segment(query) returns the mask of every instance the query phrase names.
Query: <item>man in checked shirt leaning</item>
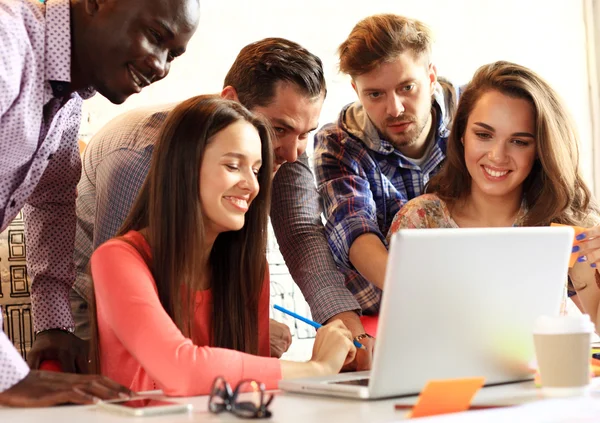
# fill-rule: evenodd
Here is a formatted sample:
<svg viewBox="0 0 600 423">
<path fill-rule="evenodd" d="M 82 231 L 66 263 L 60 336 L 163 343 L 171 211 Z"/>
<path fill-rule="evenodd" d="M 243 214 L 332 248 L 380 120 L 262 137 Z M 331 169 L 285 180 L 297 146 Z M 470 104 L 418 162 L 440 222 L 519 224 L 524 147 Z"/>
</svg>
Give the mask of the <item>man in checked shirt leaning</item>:
<svg viewBox="0 0 600 423">
<path fill-rule="evenodd" d="M 318 189 L 322 199 L 326 218 L 326 236 L 336 262 L 346 276 L 347 287 L 354 295 L 365 315 L 378 315 L 388 257 L 386 236 L 394 216 L 405 203 L 422 193 L 430 177 L 438 171 L 445 157 L 447 139 L 458 92 L 448 83 L 438 79 L 436 67 L 431 60 L 432 35 L 429 29 L 419 21 L 391 14 L 369 16 L 359 22 L 338 49 L 341 72 L 349 75 L 359 100 L 342 108 L 337 122 L 326 125 L 315 135 L 315 152 L 314 163 Z M 375 331 L 376 321 L 371 320 L 370 330 Z"/>
</svg>

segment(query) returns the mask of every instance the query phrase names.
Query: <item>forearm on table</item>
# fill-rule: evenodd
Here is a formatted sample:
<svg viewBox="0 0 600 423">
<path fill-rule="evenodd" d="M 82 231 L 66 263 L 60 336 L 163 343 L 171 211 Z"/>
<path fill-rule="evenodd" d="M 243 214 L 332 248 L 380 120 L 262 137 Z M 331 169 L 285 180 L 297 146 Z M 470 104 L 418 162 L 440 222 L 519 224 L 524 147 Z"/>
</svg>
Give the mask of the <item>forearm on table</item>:
<svg viewBox="0 0 600 423">
<path fill-rule="evenodd" d="M 388 254 L 387 249 L 381 240 L 376 234 L 370 233 L 366 233 L 356 238 L 352 244 L 349 251 L 349 258 L 351 263 L 362 276 L 379 288 L 383 290 Z"/>
<path fill-rule="evenodd" d="M 324 374 L 323 370 L 319 366 L 319 364 L 311 361 L 307 362 L 300 362 L 292 361 L 280 360 L 281 364 L 281 376 L 283 380 L 316 376 Z"/>
</svg>

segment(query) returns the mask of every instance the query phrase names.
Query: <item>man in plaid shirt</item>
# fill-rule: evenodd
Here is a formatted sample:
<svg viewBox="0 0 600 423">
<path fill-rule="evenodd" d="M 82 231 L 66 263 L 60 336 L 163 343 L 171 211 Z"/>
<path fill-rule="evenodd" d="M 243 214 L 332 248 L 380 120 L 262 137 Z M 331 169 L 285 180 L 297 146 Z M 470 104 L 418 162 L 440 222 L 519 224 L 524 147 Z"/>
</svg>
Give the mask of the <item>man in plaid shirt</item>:
<svg viewBox="0 0 600 423">
<path fill-rule="evenodd" d="M 343 108 L 336 123 L 326 125 L 315 135 L 315 173 L 327 220 L 326 231 L 328 242 L 338 266 L 346 274 L 346 285 L 360 304 L 364 314 L 376 315 L 379 310 L 387 259 L 386 236 L 394 216 L 405 203 L 422 193 L 431 176 L 438 171 L 445 157 L 447 135 L 457 93 L 448 83 L 438 80 L 436 68 L 430 59 L 432 36 L 429 30 L 422 22 L 391 14 L 369 16 L 356 25 L 345 42 L 339 48 L 340 70 L 352 78 L 352 86 L 358 96 L 358 101 Z"/>
</svg>

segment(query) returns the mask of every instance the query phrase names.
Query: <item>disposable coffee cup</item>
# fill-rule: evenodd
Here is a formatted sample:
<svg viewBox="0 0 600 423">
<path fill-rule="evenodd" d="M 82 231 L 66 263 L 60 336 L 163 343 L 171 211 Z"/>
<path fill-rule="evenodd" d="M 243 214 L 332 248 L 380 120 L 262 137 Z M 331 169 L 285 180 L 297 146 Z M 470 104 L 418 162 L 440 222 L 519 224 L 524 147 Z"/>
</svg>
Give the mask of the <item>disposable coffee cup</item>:
<svg viewBox="0 0 600 423">
<path fill-rule="evenodd" d="M 591 337 L 594 330 L 594 326 L 588 314 L 577 316 L 541 316 L 535 321 L 533 333 L 536 357 L 542 386 L 542 391 L 545 396 L 573 396 L 585 394 L 590 382 Z"/>
</svg>

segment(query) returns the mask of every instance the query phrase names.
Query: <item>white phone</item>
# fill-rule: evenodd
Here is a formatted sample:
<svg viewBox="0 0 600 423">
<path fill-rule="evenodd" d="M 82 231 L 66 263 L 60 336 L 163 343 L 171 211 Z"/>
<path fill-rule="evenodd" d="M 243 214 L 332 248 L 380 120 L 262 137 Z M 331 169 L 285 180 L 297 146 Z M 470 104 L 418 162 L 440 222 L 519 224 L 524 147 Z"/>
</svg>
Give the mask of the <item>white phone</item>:
<svg viewBox="0 0 600 423">
<path fill-rule="evenodd" d="M 192 404 L 181 403 L 165 400 L 158 397 L 147 397 L 142 396 L 124 400 L 117 400 L 101 401 L 96 405 L 100 409 L 116 412 L 133 416 L 151 416 L 165 414 L 184 413 L 192 410 Z"/>
</svg>

